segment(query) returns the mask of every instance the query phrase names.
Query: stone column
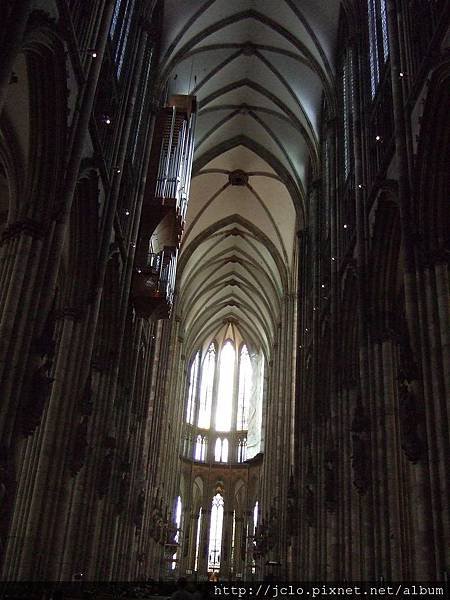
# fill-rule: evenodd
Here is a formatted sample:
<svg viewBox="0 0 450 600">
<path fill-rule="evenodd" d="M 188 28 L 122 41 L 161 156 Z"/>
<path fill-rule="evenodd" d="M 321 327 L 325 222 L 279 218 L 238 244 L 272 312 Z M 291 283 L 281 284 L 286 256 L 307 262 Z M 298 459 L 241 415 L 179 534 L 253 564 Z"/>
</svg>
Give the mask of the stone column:
<svg viewBox="0 0 450 600">
<path fill-rule="evenodd" d="M 226 511 L 224 509 L 224 514 L 222 540 L 220 574 L 220 578 L 226 580 L 231 580 L 231 568 L 232 566 L 231 561 L 232 539 L 233 511 L 233 504 L 231 495 L 227 493 L 225 500 Z"/>
<path fill-rule="evenodd" d="M 0 328 L 0 381 L 2 400 L 0 412 L 0 434 L 4 445 L 9 446 L 14 429 L 14 424 L 19 406 L 20 391 L 22 387 L 24 373 L 33 332 L 33 319 L 37 308 L 35 300 L 39 269 L 39 263 L 42 258 L 44 245 L 48 243 L 45 230 L 42 224 L 29 218 L 12 224 L 4 233 L 2 243 L 5 260 L 2 276 L 3 281 Z M 33 364 L 31 368 L 37 368 L 39 364 Z"/>
<path fill-rule="evenodd" d="M 198 580 L 207 580 L 208 566 L 209 535 L 211 522 L 211 502 L 207 503 L 208 509 L 203 508 L 202 513 L 202 519 L 200 537 L 200 541 L 198 565 Z"/>
</svg>

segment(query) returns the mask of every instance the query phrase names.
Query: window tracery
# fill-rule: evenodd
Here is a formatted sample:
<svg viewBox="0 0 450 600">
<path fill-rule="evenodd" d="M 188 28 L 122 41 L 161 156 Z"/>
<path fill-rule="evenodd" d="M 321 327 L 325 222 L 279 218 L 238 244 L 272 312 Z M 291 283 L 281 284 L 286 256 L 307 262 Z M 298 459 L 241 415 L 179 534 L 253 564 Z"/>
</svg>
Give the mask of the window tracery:
<svg viewBox="0 0 450 600">
<path fill-rule="evenodd" d="M 215 372 L 216 358 L 216 351 L 214 343 L 211 343 L 208 349 L 202 368 L 201 378 L 200 401 L 198 421 L 198 427 L 205 429 L 210 427 L 212 404 Z"/>
<path fill-rule="evenodd" d="M 219 345 L 216 339 L 210 342 L 205 353 L 200 349 L 195 352 L 190 363 L 186 395 L 185 416 L 186 430 L 183 454 L 200 462 L 234 462 L 241 463 L 247 460 L 247 433 L 249 426 L 250 405 L 260 399 L 255 397 L 257 393 L 256 376 L 248 345 L 239 338 L 233 340 L 228 334 Z M 208 451 L 205 430 L 227 435 L 208 435 L 211 443 Z M 258 376 L 262 377 L 262 364 L 258 368 Z"/>
<path fill-rule="evenodd" d="M 220 356 L 220 365 L 219 384 L 215 422 L 216 431 L 229 432 L 231 428 L 232 414 L 233 407 L 234 385 L 235 353 L 234 346 L 231 340 L 227 340 L 222 348 Z"/>
</svg>

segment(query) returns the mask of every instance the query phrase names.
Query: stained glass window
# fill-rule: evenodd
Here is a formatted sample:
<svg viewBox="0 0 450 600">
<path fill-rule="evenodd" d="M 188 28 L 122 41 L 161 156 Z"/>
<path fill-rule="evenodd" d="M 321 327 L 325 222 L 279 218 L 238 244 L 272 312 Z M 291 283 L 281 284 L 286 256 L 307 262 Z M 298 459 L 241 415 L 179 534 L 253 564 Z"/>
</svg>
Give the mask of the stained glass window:
<svg viewBox="0 0 450 600">
<path fill-rule="evenodd" d="M 353 58 L 352 49 L 348 48 L 344 56 L 343 62 L 342 73 L 343 103 L 343 124 L 344 134 L 343 138 L 344 144 L 344 170 L 345 178 L 349 176 L 352 150 L 352 124 L 353 102 Z"/>
</svg>

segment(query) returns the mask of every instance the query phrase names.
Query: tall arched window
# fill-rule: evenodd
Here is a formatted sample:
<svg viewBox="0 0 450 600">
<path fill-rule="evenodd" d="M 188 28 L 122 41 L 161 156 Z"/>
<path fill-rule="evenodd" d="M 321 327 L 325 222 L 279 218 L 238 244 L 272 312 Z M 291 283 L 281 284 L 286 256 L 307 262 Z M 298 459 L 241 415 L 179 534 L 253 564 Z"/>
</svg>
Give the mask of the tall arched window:
<svg viewBox="0 0 450 600">
<path fill-rule="evenodd" d="M 227 341 L 222 348 L 220 356 L 220 367 L 219 384 L 215 424 L 217 431 L 227 432 L 231 430 L 231 426 L 233 403 L 235 356 L 235 351 L 232 341 Z"/>
<path fill-rule="evenodd" d="M 200 402 L 198 422 L 198 427 L 206 429 L 210 427 L 213 390 L 214 386 L 214 377 L 216 357 L 215 345 L 211 343 L 208 349 L 203 365 L 202 372 L 200 396 Z"/>
<path fill-rule="evenodd" d="M 228 439 L 224 439 L 222 443 L 222 452 L 221 461 L 223 462 L 227 462 L 228 460 L 228 448 L 229 444 L 228 443 Z"/>
<path fill-rule="evenodd" d="M 247 442 L 246 438 L 242 439 L 239 439 L 238 444 L 238 462 L 243 462 L 246 460 L 247 456 Z"/>
<path fill-rule="evenodd" d="M 215 462 L 228 462 L 228 441 L 225 437 L 225 439 L 217 438 L 215 446 Z"/>
<path fill-rule="evenodd" d="M 136 104 L 140 109 L 134 113 L 131 135 L 133 140 L 131 157 L 133 163 L 138 162 L 141 158 L 141 148 L 142 140 L 145 135 L 145 129 L 146 118 L 149 114 L 150 106 L 151 87 L 150 83 L 154 52 L 153 45 L 150 41 L 145 50 L 144 64 L 145 66 L 142 72 L 141 79 L 139 86 L 138 98 Z"/>
<path fill-rule="evenodd" d="M 196 460 L 204 462 L 206 457 L 206 438 L 202 435 L 199 434 L 197 437 L 196 442 L 194 458 Z"/>
<path fill-rule="evenodd" d="M 239 383 L 238 398 L 237 421 L 237 430 L 246 430 L 248 427 L 248 415 L 250 398 L 252 387 L 252 366 L 247 347 L 245 344 L 241 347 L 239 366 Z"/>
<path fill-rule="evenodd" d="M 224 503 L 222 495 L 219 493 L 214 496 L 212 503 L 210 534 L 209 538 L 208 561 L 208 570 L 216 572 L 220 570 L 222 534 L 223 524 Z"/>
<path fill-rule="evenodd" d="M 342 61 L 342 84 L 343 106 L 343 143 L 344 173 L 345 179 L 349 176 L 352 156 L 352 150 L 353 146 L 352 139 L 353 91 L 353 51 L 351 47 L 347 47 L 344 53 Z"/>
<path fill-rule="evenodd" d="M 122 5 L 124 2 L 124 0 L 116 0 L 112 18 L 112 20 L 109 33 L 111 38 L 114 38 L 116 29 L 118 24 L 121 11 Z"/>
<path fill-rule="evenodd" d="M 198 381 L 200 358 L 200 354 L 201 353 L 197 352 L 191 366 L 190 373 L 189 386 L 187 406 L 186 413 L 186 421 L 190 424 L 194 424 L 195 410 L 195 400 Z"/>
<path fill-rule="evenodd" d="M 221 438 L 219 438 L 216 440 L 215 447 L 215 453 L 214 457 L 216 462 L 220 462 L 221 458 L 222 448 L 222 442 Z"/>
<path fill-rule="evenodd" d="M 135 5 L 135 0 L 116 0 L 109 34 L 113 44 L 114 50 L 113 54 L 116 65 L 117 73 L 117 77 L 119 77 L 122 69 L 133 16 Z"/>
<path fill-rule="evenodd" d="M 377 90 L 380 79 L 380 74 L 383 66 L 387 61 L 389 53 L 389 48 L 387 24 L 386 0 L 367 0 L 368 19 L 369 41 L 369 51 L 371 82 L 371 94 L 373 99 Z"/>
<path fill-rule="evenodd" d="M 255 449 L 258 443 L 256 428 L 261 423 L 261 416 L 263 381 L 263 360 L 255 354 L 250 354 L 249 346 L 238 331 L 225 331 L 223 337 L 215 337 L 212 341 L 208 340 L 203 347 L 192 354 L 189 364 L 189 384 L 186 388 L 185 431 L 184 457 L 201 461 L 228 462 L 244 462 L 247 458 L 247 446 L 246 439 L 250 428 L 252 442 L 247 445 L 250 458 L 256 454 Z M 206 448 L 206 437 L 210 442 L 210 447 Z M 221 441 L 216 443 L 218 436 Z"/>
</svg>

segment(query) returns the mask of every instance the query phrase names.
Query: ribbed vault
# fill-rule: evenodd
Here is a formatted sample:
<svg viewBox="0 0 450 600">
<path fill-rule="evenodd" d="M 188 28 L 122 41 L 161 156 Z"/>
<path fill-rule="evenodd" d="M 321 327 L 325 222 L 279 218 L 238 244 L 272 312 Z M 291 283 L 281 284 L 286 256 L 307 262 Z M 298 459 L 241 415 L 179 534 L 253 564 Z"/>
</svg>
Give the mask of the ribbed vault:
<svg viewBox="0 0 450 600">
<path fill-rule="evenodd" d="M 199 111 L 197 123 L 194 168 L 186 228 L 179 267 L 178 308 L 190 351 L 228 319 L 237 320 L 242 331 L 269 356 L 279 323 L 282 297 L 295 290 L 295 233 L 304 226 L 306 177 L 311 170 L 313 177 L 320 173 L 318 143 L 323 100 L 333 110 L 333 71 L 339 2 L 251 0 L 168 0 L 165 4 L 164 27 L 160 71 L 160 90 L 162 94 L 193 94 L 197 96 Z"/>
</svg>

